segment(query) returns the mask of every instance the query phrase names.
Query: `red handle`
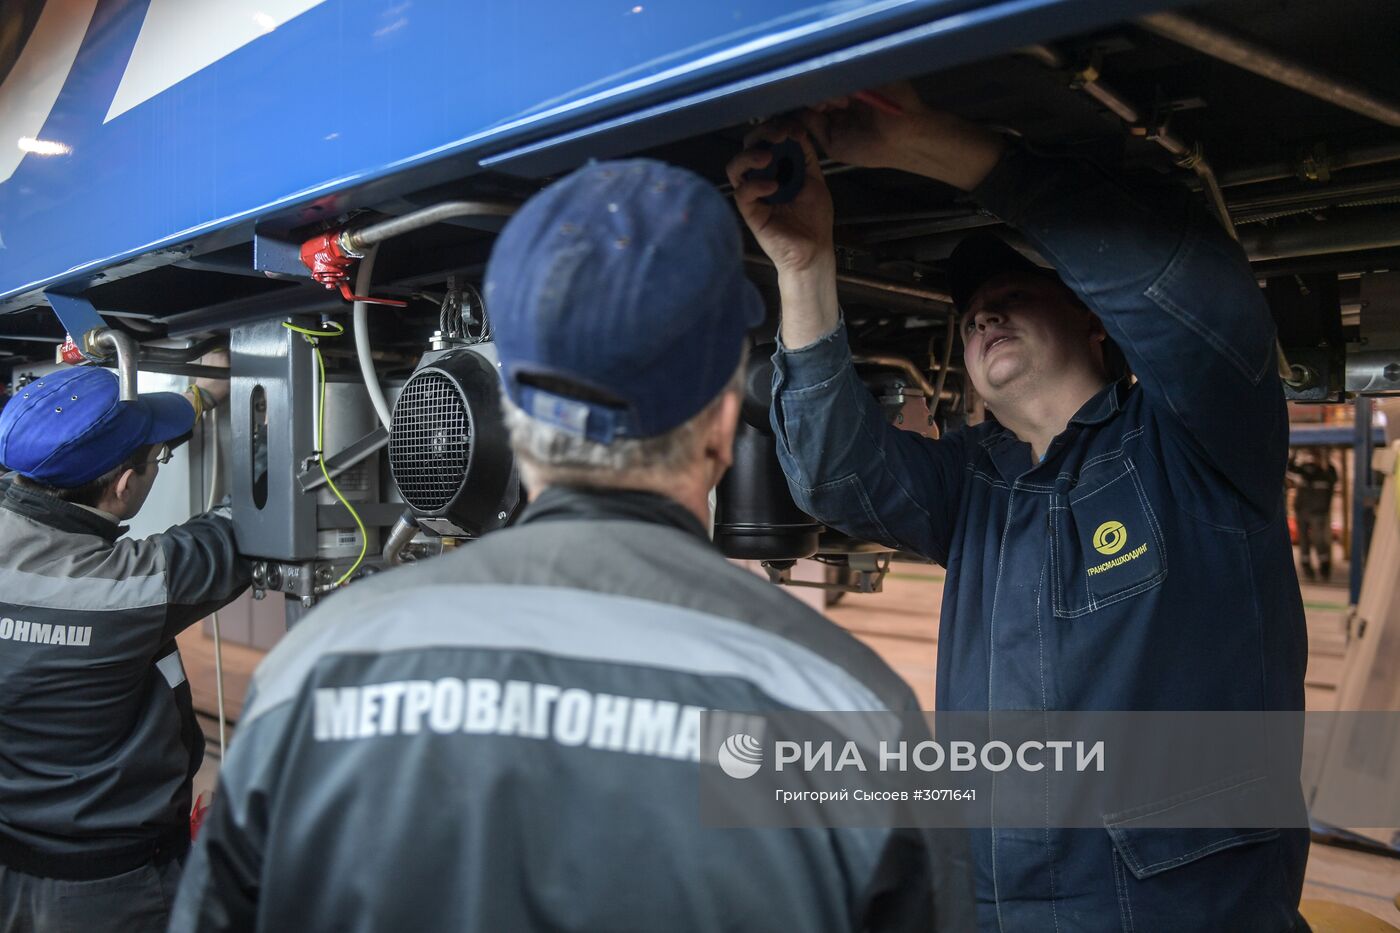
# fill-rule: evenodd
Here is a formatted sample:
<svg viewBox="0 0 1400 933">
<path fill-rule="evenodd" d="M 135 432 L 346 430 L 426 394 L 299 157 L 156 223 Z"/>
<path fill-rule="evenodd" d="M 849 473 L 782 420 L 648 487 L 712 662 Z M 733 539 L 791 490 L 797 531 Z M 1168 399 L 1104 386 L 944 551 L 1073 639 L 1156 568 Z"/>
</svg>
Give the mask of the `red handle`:
<svg viewBox="0 0 1400 933">
<path fill-rule="evenodd" d="M 352 295 L 348 281 L 341 280 L 339 284 L 339 290 L 343 298 L 349 302 L 365 302 L 363 303 L 398 307 L 407 307 L 407 301 Z"/>
<path fill-rule="evenodd" d="M 321 234 L 306 241 L 301 247 L 300 257 L 311 273 L 311 277 L 329 289 L 338 289 L 345 300 L 351 302 L 361 302 L 398 307 L 407 307 L 406 301 L 352 295 L 349 281 L 350 271 L 359 257 L 346 253 L 341 244 L 341 231 L 337 230 Z"/>
</svg>

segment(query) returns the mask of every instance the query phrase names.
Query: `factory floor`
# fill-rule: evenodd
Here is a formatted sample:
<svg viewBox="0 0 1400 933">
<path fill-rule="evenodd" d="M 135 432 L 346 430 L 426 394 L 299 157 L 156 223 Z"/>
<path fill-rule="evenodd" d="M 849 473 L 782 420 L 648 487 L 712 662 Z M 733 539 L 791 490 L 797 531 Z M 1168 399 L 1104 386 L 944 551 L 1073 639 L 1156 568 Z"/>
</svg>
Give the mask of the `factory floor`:
<svg viewBox="0 0 1400 933">
<path fill-rule="evenodd" d="M 943 586 L 943 571 L 936 566 L 897 563 L 886 579 L 883 592 L 866 596 L 846 595 L 827 614 L 875 650 L 914 687 L 924 709 L 933 709 L 938 616 Z M 1400 858 L 1315 843 L 1311 849 L 1303 896 L 1305 900 L 1327 901 L 1355 907 L 1400 928 Z M 1309 633 L 1309 662 L 1306 677 L 1307 709 L 1332 710 L 1345 647 L 1344 622 L 1347 608 L 1346 565 L 1335 572 L 1333 585 L 1304 584 L 1302 588 Z M 1318 933 L 1325 928 L 1313 920 Z M 1356 927 L 1337 926 L 1338 931 Z"/>
<path fill-rule="evenodd" d="M 933 709 L 938 616 L 943 586 L 943 571 L 935 566 L 898 563 L 885 581 L 883 593 L 845 596 L 827 612 L 832 619 L 865 642 L 910 683 L 925 709 Z M 1312 846 L 1303 898 L 1354 907 L 1400 928 L 1400 859 L 1329 845 Z M 1303 595 L 1309 630 L 1309 663 L 1306 680 L 1308 709 L 1331 709 L 1342 664 L 1347 593 L 1344 581 L 1328 585 L 1303 584 Z M 210 751 L 196 780 L 195 793 L 208 792 L 216 780 L 218 756 L 212 640 L 195 626 L 179 637 L 196 709 L 200 711 Z M 241 709 L 249 677 L 265 652 L 239 645 L 224 643 L 225 707 L 232 721 Z M 1344 564 L 1337 570 L 1335 580 L 1346 581 Z M 1357 927 L 1335 926 L 1338 931 Z"/>
</svg>

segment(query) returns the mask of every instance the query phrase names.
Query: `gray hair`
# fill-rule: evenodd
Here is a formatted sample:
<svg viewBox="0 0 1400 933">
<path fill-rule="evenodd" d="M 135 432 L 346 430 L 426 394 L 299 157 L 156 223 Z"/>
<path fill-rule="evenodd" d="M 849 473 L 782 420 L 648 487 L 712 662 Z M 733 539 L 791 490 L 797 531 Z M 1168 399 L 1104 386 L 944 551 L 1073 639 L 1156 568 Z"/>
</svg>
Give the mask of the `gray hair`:
<svg viewBox="0 0 1400 933">
<path fill-rule="evenodd" d="M 527 483 L 604 486 L 623 486 L 657 480 L 684 470 L 700 457 L 704 434 L 725 394 L 733 392 L 742 394 L 747 357 L 745 353 L 736 371 L 720 392 L 698 413 L 671 431 L 654 437 L 616 440 L 606 445 L 533 418 L 502 394 L 502 409 L 511 447 L 527 476 Z"/>
</svg>

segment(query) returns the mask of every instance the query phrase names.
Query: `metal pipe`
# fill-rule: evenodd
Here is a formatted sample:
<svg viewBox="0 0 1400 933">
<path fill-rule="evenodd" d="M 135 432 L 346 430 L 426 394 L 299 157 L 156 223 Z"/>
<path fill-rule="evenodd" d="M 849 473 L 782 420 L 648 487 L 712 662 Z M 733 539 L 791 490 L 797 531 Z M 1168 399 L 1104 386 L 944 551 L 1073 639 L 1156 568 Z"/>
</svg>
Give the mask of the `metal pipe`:
<svg viewBox="0 0 1400 933">
<path fill-rule="evenodd" d="M 1199 143 L 1189 144 L 1178 136 L 1164 124 L 1153 128 L 1146 127 L 1140 111 L 1111 87 L 1100 81 L 1097 67 L 1092 65 L 1079 71 L 1074 77 L 1079 87 L 1130 125 L 1132 131 L 1158 144 L 1174 157 L 1178 167 L 1190 169 L 1197 175 L 1209 198 L 1213 209 L 1224 230 L 1237 243 L 1240 239 L 1217 178 Z M 1299 371 L 1290 364 L 1280 343 L 1276 342 L 1276 363 L 1279 376 L 1290 385 L 1300 385 L 1303 378 Z M 1025 52 L 1057 68 L 1063 67 L 1064 57 L 1050 46 L 1033 46 Z"/>
<path fill-rule="evenodd" d="M 1321 187 L 1286 192 L 1251 198 L 1240 198 L 1231 202 L 1232 209 L 1236 216 L 1243 214 L 1255 221 L 1295 212 L 1305 212 L 1327 207 L 1364 206 L 1368 204 L 1383 203 L 1400 197 L 1400 178 L 1394 176 L 1375 180 L 1346 184 L 1331 184 Z"/>
<path fill-rule="evenodd" d="M 123 401 L 134 401 L 138 398 L 137 383 L 137 374 L 138 346 L 133 338 L 126 333 L 108 328 L 97 328 L 88 333 L 86 340 L 90 349 L 97 351 L 96 355 L 106 356 L 108 351 L 115 354 L 120 388 L 119 398 Z"/>
<path fill-rule="evenodd" d="M 899 370 L 906 375 L 926 399 L 935 400 L 942 400 L 936 388 L 909 358 L 891 354 L 856 354 L 851 357 L 854 363 L 883 366 Z M 950 401 L 954 396 L 947 392 L 946 397 Z"/>
<path fill-rule="evenodd" d="M 938 406 L 942 399 L 947 376 L 950 368 L 955 343 L 956 325 L 957 319 L 949 317 L 945 330 L 945 342 L 940 364 L 938 370 L 938 375 L 934 394 L 930 406 L 930 418 L 936 415 Z"/>
<path fill-rule="evenodd" d="M 194 379 L 208 378 L 215 379 L 228 379 L 229 372 L 226 367 L 210 366 L 188 363 L 147 363 L 142 360 L 137 368 L 141 371 L 188 377 Z M 105 368 L 117 368 L 114 360 L 108 359 L 99 362 Z"/>
<path fill-rule="evenodd" d="M 952 298 L 948 292 L 922 287 L 908 286 L 870 277 L 852 274 L 838 273 L 836 277 L 838 283 L 896 294 L 951 306 Z M 773 267 L 773 263 L 768 257 L 756 254 L 744 254 L 744 261 L 752 264 Z"/>
<path fill-rule="evenodd" d="M 1130 124 L 1137 124 L 1142 122 L 1142 117 L 1136 108 L 1098 81 L 1084 83 L 1084 91 L 1094 98 L 1124 121 Z"/>
<path fill-rule="evenodd" d="M 405 511 L 396 522 L 392 528 L 382 554 L 386 566 L 396 566 L 403 563 L 402 552 L 411 540 L 418 534 L 420 529 L 411 511 Z"/>
<path fill-rule="evenodd" d="M 1220 185 L 1227 188 L 1292 178 L 1317 181 L 1320 172 L 1330 172 L 1400 161 L 1400 144 L 1383 144 L 1348 149 L 1335 156 L 1328 155 L 1324 152 L 1311 154 L 1295 163 L 1277 162 L 1224 173 L 1220 177 Z"/>
<path fill-rule="evenodd" d="M 342 245 L 352 254 L 363 254 L 369 247 L 402 234 L 454 218 L 468 216 L 511 216 L 518 210 L 519 204 L 500 202 L 476 201 L 446 201 L 429 207 L 347 232 L 342 235 Z"/>
<path fill-rule="evenodd" d="M 1063 57 L 1055 50 L 1048 46 L 1041 44 L 1035 44 L 1018 49 L 1018 53 L 1035 59 L 1047 67 L 1057 69 L 1064 67 Z"/>
<path fill-rule="evenodd" d="M 1354 606 L 1359 599 L 1370 541 L 1367 532 L 1366 510 L 1373 492 L 1371 463 L 1373 448 L 1372 403 L 1370 397 L 1362 396 L 1354 400 L 1354 424 L 1355 430 L 1353 450 L 1354 479 L 1352 493 L 1350 573 L 1349 577 L 1350 601 Z"/>
<path fill-rule="evenodd" d="M 390 430 L 392 413 L 380 384 L 374 364 L 368 331 L 368 303 L 356 300 L 353 305 L 352 324 L 356 354 L 366 392 L 378 419 L 386 431 Z M 378 248 L 372 245 L 365 250 L 358 271 L 355 285 L 357 295 L 368 295 Z"/>
<path fill-rule="evenodd" d="M 1242 244 L 1251 261 L 1274 260 L 1331 253 L 1338 253 L 1400 246 L 1400 212 L 1393 210 L 1372 210 L 1364 212 L 1358 211 L 1348 218 L 1278 229 L 1248 229 L 1242 239 Z"/>
<path fill-rule="evenodd" d="M 1109 85 L 1103 82 L 1095 65 L 1091 65 L 1080 70 L 1073 75 L 1075 86 L 1096 100 L 1130 126 L 1132 132 L 1158 144 L 1175 158 L 1178 167 L 1192 170 L 1199 178 L 1209 197 L 1214 210 L 1229 235 L 1238 241 L 1238 236 L 1215 174 L 1200 145 L 1186 142 L 1164 125 L 1153 128 L 1146 126 L 1146 119 L 1140 110 Z M 1065 57 L 1051 46 L 1035 45 L 1021 49 L 1022 53 L 1054 69 L 1063 69 L 1067 66 Z"/>
<path fill-rule="evenodd" d="M 1317 98 L 1394 127 L 1400 127 L 1400 106 L 1356 85 L 1287 58 L 1251 41 L 1178 13 L 1162 12 L 1143 17 L 1139 22 L 1147 30 L 1208 55 Z"/>
<path fill-rule="evenodd" d="M 867 288 L 943 304 L 950 306 L 954 303 L 950 293 L 934 289 L 902 285 L 871 277 L 841 273 L 836 276 L 838 282 L 858 287 Z"/>
<path fill-rule="evenodd" d="M 1192 169 L 1204 185 L 1213 207 L 1224 228 L 1230 237 L 1238 242 L 1239 236 L 1220 187 L 1212 167 L 1206 159 L 1198 144 L 1189 154 L 1179 158 L 1177 164 L 1182 167 Z"/>
<path fill-rule="evenodd" d="M 217 348 L 227 346 L 227 337 L 211 337 L 184 348 L 155 347 L 142 344 L 139 349 L 139 358 L 141 362 L 166 363 L 188 363 Z"/>
</svg>

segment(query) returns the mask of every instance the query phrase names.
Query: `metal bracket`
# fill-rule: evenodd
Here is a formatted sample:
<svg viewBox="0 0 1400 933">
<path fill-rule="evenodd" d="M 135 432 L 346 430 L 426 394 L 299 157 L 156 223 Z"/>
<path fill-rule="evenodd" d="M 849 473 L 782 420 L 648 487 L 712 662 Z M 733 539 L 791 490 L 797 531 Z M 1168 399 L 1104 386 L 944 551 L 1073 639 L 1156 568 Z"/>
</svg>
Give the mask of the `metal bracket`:
<svg viewBox="0 0 1400 933">
<path fill-rule="evenodd" d="M 858 552 L 845 555 L 852 575 L 848 583 L 836 583 L 796 580 L 792 579 L 792 567 L 795 562 L 781 561 L 763 562 L 763 566 L 771 582 L 785 586 L 816 588 L 831 591 L 866 593 L 883 592 L 883 582 L 891 564 L 893 552 L 883 551 L 879 552 Z"/>
<path fill-rule="evenodd" d="M 310 272 L 300 259 L 301 243 L 284 240 L 255 231 L 253 242 L 253 268 L 271 277 L 310 279 Z"/>
<path fill-rule="evenodd" d="M 404 511 L 403 503 L 377 503 L 355 502 L 355 509 L 367 528 L 391 526 Z M 342 528 L 352 526 L 353 522 L 348 512 L 342 504 L 337 502 L 330 504 L 317 504 L 317 528 Z"/>
<path fill-rule="evenodd" d="M 1346 391 L 1358 395 L 1400 395 L 1400 349 L 1362 351 L 1349 353 L 1346 358 Z"/>
<path fill-rule="evenodd" d="M 44 293 L 56 315 L 75 344 L 90 359 L 95 358 L 87 353 L 83 339 L 84 335 L 95 329 L 106 328 L 108 325 L 86 298 L 64 294 L 50 290 Z"/>
<path fill-rule="evenodd" d="M 333 479 L 388 445 L 389 433 L 381 425 L 325 460 L 325 469 Z M 325 476 L 314 462 L 298 473 L 297 480 L 302 492 L 310 492 L 325 485 Z"/>
</svg>

